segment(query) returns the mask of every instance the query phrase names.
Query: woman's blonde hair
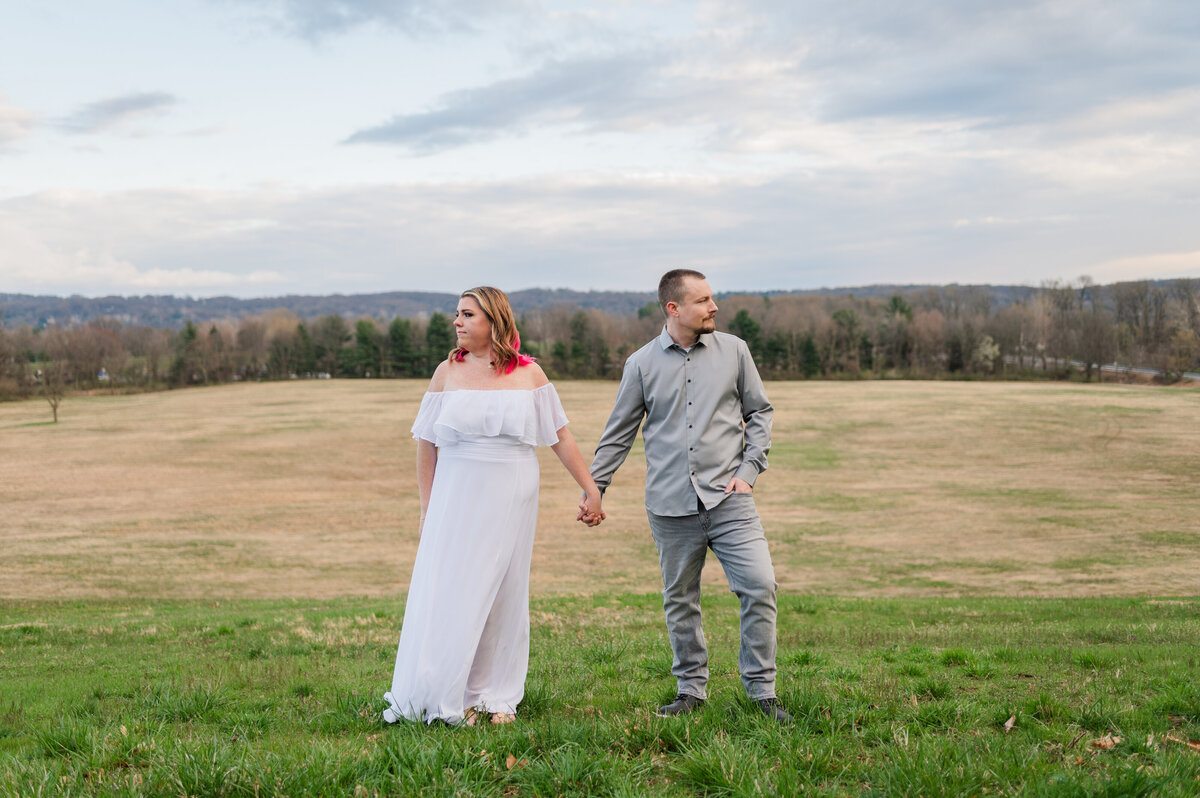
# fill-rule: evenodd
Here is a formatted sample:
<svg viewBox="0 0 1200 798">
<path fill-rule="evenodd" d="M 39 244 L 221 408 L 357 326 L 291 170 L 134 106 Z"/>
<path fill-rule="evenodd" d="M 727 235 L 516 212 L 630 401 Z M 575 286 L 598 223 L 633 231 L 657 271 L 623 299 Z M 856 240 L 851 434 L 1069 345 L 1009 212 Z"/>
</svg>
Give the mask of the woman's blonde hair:
<svg viewBox="0 0 1200 798">
<path fill-rule="evenodd" d="M 480 286 L 461 292 L 460 298 L 472 297 L 478 304 L 491 323 L 491 344 L 495 359 L 492 364 L 494 369 L 508 373 L 532 359 L 521 356 L 518 352 L 520 341 L 515 318 L 507 295 L 499 289 L 489 286 Z M 449 360 L 462 360 L 467 350 L 457 345 L 449 354 Z"/>
</svg>

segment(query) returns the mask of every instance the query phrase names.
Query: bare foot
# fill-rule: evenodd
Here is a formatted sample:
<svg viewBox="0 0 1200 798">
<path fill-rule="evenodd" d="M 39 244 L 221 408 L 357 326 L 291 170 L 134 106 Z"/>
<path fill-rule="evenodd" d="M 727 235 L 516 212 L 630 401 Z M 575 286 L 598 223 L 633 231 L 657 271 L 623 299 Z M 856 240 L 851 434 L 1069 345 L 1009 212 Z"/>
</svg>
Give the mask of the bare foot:
<svg viewBox="0 0 1200 798">
<path fill-rule="evenodd" d="M 501 725 L 515 722 L 516 718 L 515 714 L 497 712 L 499 713 L 493 713 L 491 717 L 491 723 L 494 725 Z"/>
</svg>

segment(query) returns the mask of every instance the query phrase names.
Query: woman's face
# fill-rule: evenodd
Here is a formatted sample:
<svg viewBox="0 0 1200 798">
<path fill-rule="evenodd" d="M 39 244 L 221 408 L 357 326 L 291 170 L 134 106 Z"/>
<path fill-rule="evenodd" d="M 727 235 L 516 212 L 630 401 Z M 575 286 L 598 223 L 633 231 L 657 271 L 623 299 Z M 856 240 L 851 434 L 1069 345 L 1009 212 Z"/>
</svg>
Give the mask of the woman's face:
<svg viewBox="0 0 1200 798">
<path fill-rule="evenodd" d="M 475 354 L 483 354 L 491 347 L 491 323 L 480 307 L 477 301 L 472 297 L 461 297 L 458 303 L 455 319 L 453 323 L 456 330 L 458 345 Z"/>
</svg>

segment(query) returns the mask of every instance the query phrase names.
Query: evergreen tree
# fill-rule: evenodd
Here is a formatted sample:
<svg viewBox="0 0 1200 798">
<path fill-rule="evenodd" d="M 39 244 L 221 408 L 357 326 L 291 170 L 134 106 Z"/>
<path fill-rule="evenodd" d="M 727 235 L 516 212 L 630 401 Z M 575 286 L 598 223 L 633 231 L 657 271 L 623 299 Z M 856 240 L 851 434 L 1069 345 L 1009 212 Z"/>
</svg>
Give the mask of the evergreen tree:
<svg viewBox="0 0 1200 798">
<path fill-rule="evenodd" d="M 292 367 L 295 372 L 305 375 L 311 375 L 317 371 L 316 363 L 317 357 L 315 344 L 304 323 L 300 322 L 297 326 L 297 340 Z"/>
<path fill-rule="evenodd" d="M 561 340 L 557 340 L 553 345 L 551 349 L 551 369 L 555 377 L 566 378 L 569 374 L 569 370 L 570 366 L 568 349 L 566 343 Z"/>
<path fill-rule="evenodd" d="M 763 357 L 765 367 L 775 372 L 786 372 L 790 365 L 790 349 L 788 336 L 781 332 L 776 332 L 765 342 Z"/>
<path fill-rule="evenodd" d="M 199 355 L 197 342 L 198 336 L 198 330 L 193 321 L 189 319 L 179 334 L 175 348 L 175 356 L 169 372 L 171 384 L 182 385 L 197 381 L 197 375 L 195 371 Z"/>
<path fill-rule="evenodd" d="M 430 317 L 426 331 L 426 348 L 427 376 L 431 376 L 437 366 L 455 346 L 456 340 L 454 329 L 448 317 L 441 313 L 435 311 Z"/>
<path fill-rule="evenodd" d="M 657 301 L 652 301 L 639 308 L 637 312 L 638 319 L 655 318 L 661 316 L 662 312 L 661 308 Z"/>
<path fill-rule="evenodd" d="M 389 358 L 393 376 L 402 377 L 410 377 L 417 376 L 417 367 L 418 353 L 413 343 L 412 326 L 408 319 L 396 318 L 390 324 L 388 329 L 389 349 Z"/>
<path fill-rule="evenodd" d="M 911 322 L 914 314 L 912 308 L 904 298 L 898 295 L 893 295 L 886 308 L 886 313 L 891 316 L 903 316 L 906 320 Z"/>
<path fill-rule="evenodd" d="M 577 311 L 570 320 L 570 363 L 569 367 L 571 375 L 577 377 L 591 376 L 591 368 L 588 344 L 590 330 L 587 315 L 582 311 Z"/>
<path fill-rule="evenodd" d="M 806 333 L 801 341 L 800 350 L 800 364 L 801 372 L 805 379 L 810 379 L 817 376 L 821 371 L 820 356 L 812 333 Z"/>
<path fill-rule="evenodd" d="M 381 377 L 384 361 L 385 338 L 381 333 L 375 323 L 368 319 L 361 319 L 356 324 L 355 328 L 354 361 L 354 371 L 358 377 Z"/>
<path fill-rule="evenodd" d="M 740 309 L 730 323 L 730 332 L 744 340 L 756 361 L 761 362 L 762 354 L 761 327 L 745 309 Z"/>
</svg>

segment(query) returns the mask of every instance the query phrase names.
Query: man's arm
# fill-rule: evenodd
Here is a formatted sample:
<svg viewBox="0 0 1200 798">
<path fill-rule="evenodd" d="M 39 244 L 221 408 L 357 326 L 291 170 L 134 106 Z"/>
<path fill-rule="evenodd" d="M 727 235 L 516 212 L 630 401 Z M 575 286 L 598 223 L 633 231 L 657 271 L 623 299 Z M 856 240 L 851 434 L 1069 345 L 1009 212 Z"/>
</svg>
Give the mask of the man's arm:
<svg viewBox="0 0 1200 798">
<path fill-rule="evenodd" d="M 747 347 L 743 343 L 739 348 L 739 368 L 738 387 L 741 401 L 744 426 L 743 459 L 733 477 L 753 486 L 758 475 L 767 469 L 767 455 L 769 451 L 773 409 L 768 399 L 760 376 Z"/>
<path fill-rule="evenodd" d="M 628 455 L 646 411 L 640 371 L 631 356 L 626 362 L 614 406 L 597 446 L 590 470 L 596 484 L 603 493 L 611 483 L 612 476 Z"/>
</svg>

